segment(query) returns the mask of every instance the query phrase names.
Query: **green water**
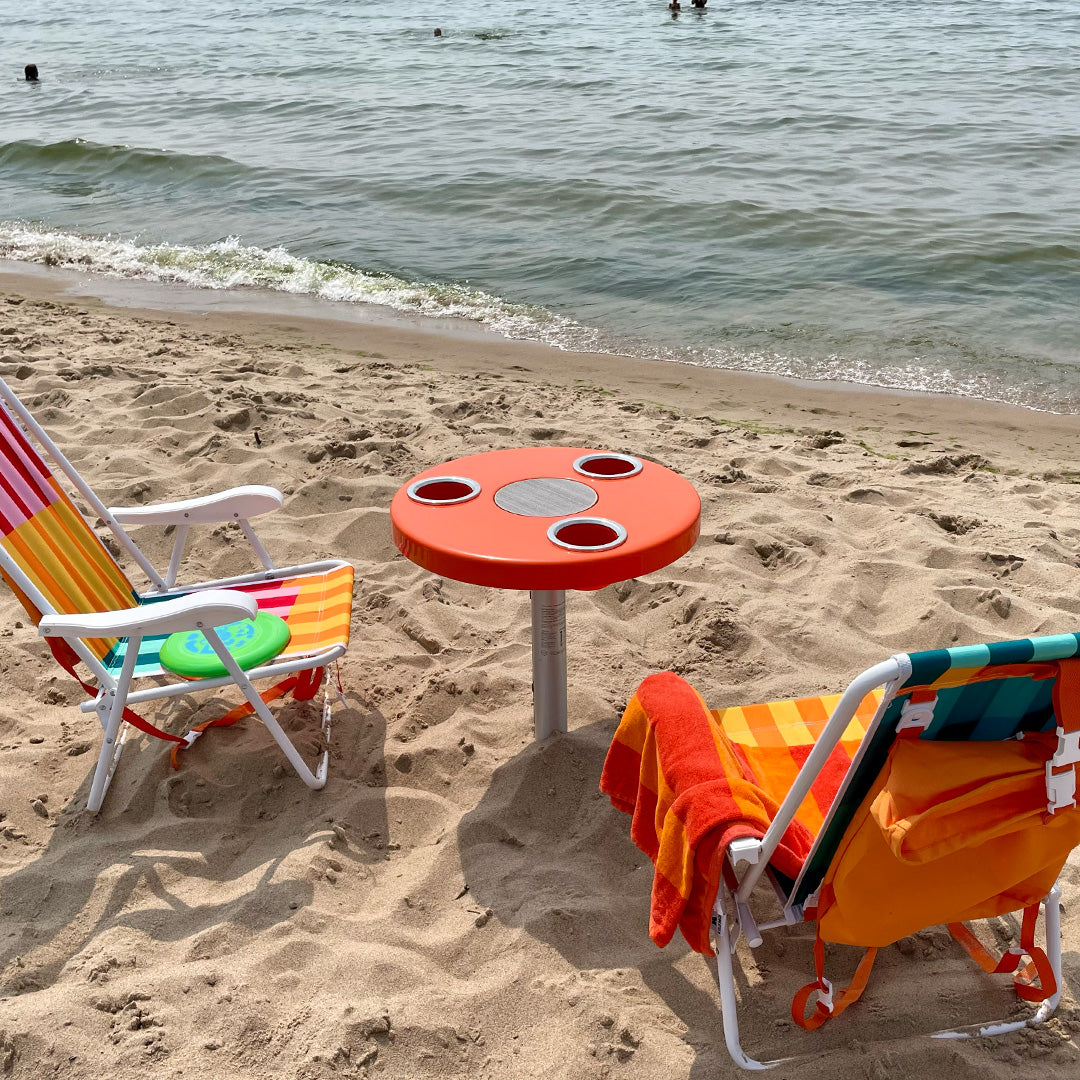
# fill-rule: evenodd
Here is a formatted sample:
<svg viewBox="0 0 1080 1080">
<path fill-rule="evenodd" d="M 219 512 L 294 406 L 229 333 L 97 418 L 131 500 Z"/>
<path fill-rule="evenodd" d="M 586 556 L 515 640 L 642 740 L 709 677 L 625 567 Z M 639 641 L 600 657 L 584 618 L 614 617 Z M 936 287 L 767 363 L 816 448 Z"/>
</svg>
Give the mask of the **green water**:
<svg viewBox="0 0 1080 1080">
<path fill-rule="evenodd" d="M 167 10 L 143 0 L 70 0 L 65 5 L 10 6 L 4 22 L 10 76 L 0 83 L 0 255 L 199 287 L 263 287 L 479 320 L 499 332 L 557 344 L 797 375 L 995 398 L 1064 411 L 1080 410 L 1080 67 L 1070 61 L 1080 43 L 1080 10 L 1074 1 L 730 2 L 671 18 L 663 0 L 630 0 L 621 4 L 457 2 L 392 6 L 343 0 L 291 4 L 190 1 Z M 42 71 L 36 86 L 17 78 L 29 60 Z"/>
</svg>

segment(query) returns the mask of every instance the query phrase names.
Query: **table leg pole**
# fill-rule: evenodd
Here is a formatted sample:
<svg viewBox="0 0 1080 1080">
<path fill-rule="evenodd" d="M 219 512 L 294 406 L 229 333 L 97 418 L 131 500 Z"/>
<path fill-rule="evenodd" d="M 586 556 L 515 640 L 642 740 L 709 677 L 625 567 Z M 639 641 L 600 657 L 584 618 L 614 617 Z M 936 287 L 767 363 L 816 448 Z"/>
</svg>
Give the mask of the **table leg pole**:
<svg viewBox="0 0 1080 1080">
<path fill-rule="evenodd" d="M 565 591 L 561 590 L 531 591 L 534 730 L 536 740 L 543 740 L 556 731 L 567 732 L 567 686 L 566 663 Z"/>
</svg>

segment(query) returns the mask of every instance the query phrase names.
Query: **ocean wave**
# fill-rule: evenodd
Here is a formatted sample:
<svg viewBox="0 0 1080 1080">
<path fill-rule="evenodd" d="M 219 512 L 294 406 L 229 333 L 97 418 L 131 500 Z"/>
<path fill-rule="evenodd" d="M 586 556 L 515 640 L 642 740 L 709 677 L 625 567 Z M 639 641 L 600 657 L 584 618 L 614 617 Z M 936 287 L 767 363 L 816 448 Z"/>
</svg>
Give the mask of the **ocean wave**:
<svg viewBox="0 0 1080 1080">
<path fill-rule="evenodd" d="M 315 297 L 334 302 L 375 304 L 427 317 L 471 320 L 507 338 L 535 341 L 568 351 L 601 352 L 819 382 L 834 382 L 983 399 L 1056 412 L 1080 412 L 1073 365 L 1040 364 L 1030 379 L 1017 379 L 1015 370 L 1002 371 L 976 364 L 929 363 L 918 356 L 877 363 L 842 353 L 808 356 L 759 348 L 718 343 L 693 347 L 665 343 L 645 337 L 611 333 L 585 325 L 540 306 L 516 303 L 461 283 L 418 282 L 332 260 L 314 260 L 296 256 L 280 246 L 268 249 L 243 244 L 236 236 L 202 246 L 139 243 L 137 239 L 74 234 L 27 222 L 0 221 L 0 258 L 131 279 L 217 290 L 255 288 Z"/>
<path fill-rule="evenodd" d="M 555 343 L 574 341 L 573 348 L 594 348 L 596 332 L 538 306 L 511 302 L 464 284 L 408 281 L 391 274 L 366 270 L 342 262 L 313 260 L 297 256 L 280 247 L 268 249 L 244 244 L 235 236 L 207 245 L 141 244 L 135 239 L 81 235 L 20 222 L 0 221 L 0 257 L 117 277 L 211 289 L 257 288 L 312 296 L 331 301 L 377 304 L 434 318 L 452 317 L 478 322 L 505 336 Z"/>
<path fill-rule="evenodd" d="M 1080 402 L 1074 382 L 1062 378 L 1051 379 L 1055 365 L 1045 365 L 1040 371 L 1041 378 L 1025 380 L 998 371 L 956 368 L 926 362 L 917 356 L 905 362 L 874 364 L 858 357 L 837 353 L 811 358 L 760 351 L 747 351 L 718 347 L 701 351 L 696 362 L 704 366 L 769 375 L 808 382 L 840 383 L 908 393 L 933 394 L 1007 404 L 1038 411 L 1066 414 L 1080 413 Z"/>
<path fill-rule="evenodd" d="M 172 179 L 178 175 L 203 176 L 210 174 L 219 179 L 222 173 L 244 173 L 244 166 L 225 156 L 213 154 L 195 155 L 151 148 L 109 145 L 77 138 L 50 143 L 22 140 L 0 144 L 0 167 L 8 170 L 28 172 L 38 177 L 47 172 L 62 174 L 66 172 L 90 173 L 97 177 L 118 173 L 139 178 L 153 178 L 166 175 Z"/>
</svg>

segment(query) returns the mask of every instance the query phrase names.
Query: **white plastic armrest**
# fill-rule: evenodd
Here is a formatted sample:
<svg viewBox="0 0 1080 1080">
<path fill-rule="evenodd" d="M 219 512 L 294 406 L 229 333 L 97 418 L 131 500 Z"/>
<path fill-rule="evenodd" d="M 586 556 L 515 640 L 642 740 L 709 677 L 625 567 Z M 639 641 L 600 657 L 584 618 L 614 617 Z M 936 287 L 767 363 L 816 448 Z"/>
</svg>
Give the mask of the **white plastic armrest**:
<svg viewBox="0 0 1080 1080">
<path fill-rule="evenodd" d="M 206 591 L 124 610 L 82 614 L 52 614 L 42 617 L 38 627 L 39 636 L 48 637 L 85 638 L 165 635 L 179 631 L 221 626 L 244 619 L 253 619 L 257 612 L 257 604 L 254 598 L 238 591 L 220 589 Z"/>
<path fill-rule="evenodd" d="M 270 486 L 248 485 L 214 494 L 181 501 L 144 506 L 107 508 L 109 513 L 120 525 L 169 525 L 217 523 L 249 519 L 279 509 L 283 504 L 283 495 Z"/>
</svg>

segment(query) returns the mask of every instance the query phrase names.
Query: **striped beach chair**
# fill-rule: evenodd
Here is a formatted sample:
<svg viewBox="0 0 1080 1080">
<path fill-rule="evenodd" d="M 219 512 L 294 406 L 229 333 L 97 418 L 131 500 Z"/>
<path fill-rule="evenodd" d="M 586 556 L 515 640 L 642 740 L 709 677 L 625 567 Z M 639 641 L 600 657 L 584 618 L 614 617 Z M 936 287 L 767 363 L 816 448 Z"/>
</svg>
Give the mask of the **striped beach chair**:
<svg viewBox="0 0 1080 1080">
<path fill-rule="evenodd" d="M 92 812 L 100 809 L 130 726 L 173 743 L 173 759 L 210 726 L 223 726 L 255 712 L 308 787 L 319 788 L 326 783 L 332 698 L 342 701 L 340 683 L 332 683 L 330 671 L 348 647 L 352 603 L 353 567 L 344 561 L 330 560 L 283 568 L 276 567 L 249 523 L 251 518 L 282 506 L 282 495 L 270 487 L 246 486 L 209 496 L 154 506 L 106 508 L 10 389 L 0 379 L 0 570 L 63 668 L 79 681 L 90 697 L 81 709 L 96 712 L 105 734 L 86 805 Z M 180 587 L 176 584 L 189 531 L 193 525 L 234 522 L 247 538 L 263 568 L 256 573 Z M 217 720 L 180 735 L 161 730 L 138 715 L 132 706 L 236 684 L 247 701 Z M 243 672 L 223 644 L 216 628 L 254 617 L 261 610 L 283 617 L 292 634 L 283 652 L 254 668 Z M 327 688 L 322 714 L 323 748 L 317 768 L 312 771 L 271 713 L 266 703 L 288 693 L 301 700 L 313 698 L 322 683 Z M 200 629 L 227 670 L 225 675 L 187 681 L 171 676 L 160 663 L 160 649 L 171 633 Z M 160 574 L 123 528 L 146 525 L 174 527 L 174 545 L 167 573 Z M 89 513 L 100 518 L 131 561 L 146 575 L 149 585 L 139 592 L 64 489 L 75 491 Z M 260 694 L 252 683 L 268 679 L 278 680 Z"/>
<path fill-rule="evenodd" d="M 1023 1019 L 934 1034 L 941 1039 L 1000 1034 L 1049 1019 L 1061 996 L 1061 954 L 1057 877 L 1080 832 L 1076 794 L 1080 739 L 1080 635 L 1071 634 L 897 655 L 857 676 L 842 695 L 766 703 L 693 714 L 698 694 L 670 672 L 651 677 L 640 686 L 611 745 L 602 786 L 617 807 L 634 813 L 633 837 L 655 862 L 653 919 L 674 898 L 681 916 L 696 910 L 703 919 L 710 903 L 725 1039 L 734 1062 L 744 1069 L 765 1069 L 782 1062 L 754 1060 L 740 1046 L 733 958 L 740 937 L 756 949 L 764 931 L 803 922 L 816 923 L 815 980 L 796 994 L 790 1015 L 802 1028 L 814 1029 L 858 999 L 869 976 L 876 948 L 943 923 L 985 972 L 1012 973 L 1018 996 L 1036 1007 Z M 992 955 L 964 922 L 1023 911 L 1018 943 L 999 958 Z M 824 941 L 862 946 L 868 949 L 849 987 L 836 992 L 824 973 Z M 771 884 L 781 911 L 764 922 L 755 917 L 750 896 L 761 881 Z M 731 806 L 694 825 L 693 799 L 720 788 Z M 722 837 L 717 870 L 709 881 L 703 835 Z M 708 932 L 679 924 L 692 947 L 706 953 Z M 624 777 L 641 767 L 635 807 Z M 1044 914 L 1046 949 L 1034 943 L 1039 910 Z M 694 897 L 695 877 L 707 879 L 708 898 Z"/>
</svg>

